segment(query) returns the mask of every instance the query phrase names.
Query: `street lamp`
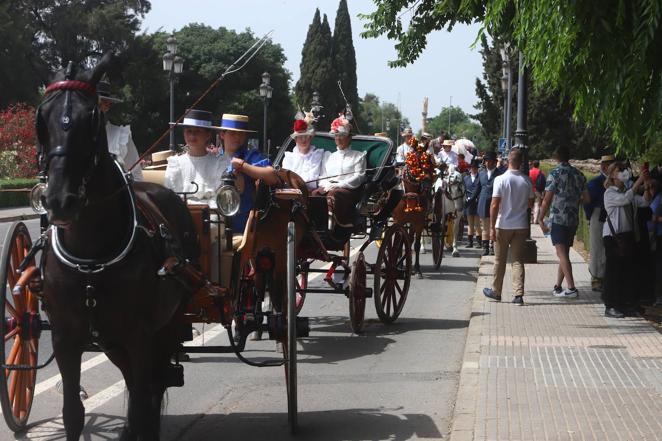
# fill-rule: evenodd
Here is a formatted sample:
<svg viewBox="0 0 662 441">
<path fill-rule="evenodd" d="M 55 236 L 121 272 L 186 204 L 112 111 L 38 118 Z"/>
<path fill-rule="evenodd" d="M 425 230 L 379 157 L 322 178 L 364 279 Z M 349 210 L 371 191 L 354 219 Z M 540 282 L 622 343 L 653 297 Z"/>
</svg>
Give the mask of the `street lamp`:
<svg viewBox="0 0 662 441">
<path fill-rule="evenodd" d="M 511 130 L 511 120 L 512 98 L 512 79 L 511 56 L 509 44 L 505 43 L 500 49 L 502 61 L 502 86 L 505 95 L 504 104 L 504 137 L 506 140 L 506 150 L 510 150 Z"/>
<path fill-rule="evenodd" d="M 373 113 L 369 111 L 367 114 L 368 119 L 367 121 L 368 129 L 369 133 L 372 133 L 373 121 Z"/>
<path fill-rule="evenodd" d="M 170 95 L 170 121 L 175 121 L 174 96 L 174 85 L 177 79 L 177 76 L 182 73 L 183 67 L 183 60 L 180 56 L 176 56 L 177 48 L 177 41 L 174 35 L 172 35 L 166 39 L 167 52 L 162 56 L 163 66 L 163 70 L 169 73 Z M 170 130 L 169 145 L 170 150 L 175 150 L 175 135 L 174 130 Z"/>
<path fill-rule="evenodd" d="M 263 152 L 268 154 L 267 149 L 267 113 L 268 103 L 272 96 L 273 89 L 270 85 L 270 75 L 267 71 L 262 74 L 262 82 L 259 87 L 259 94 L 263 99 L 264 106 L 263 115 Z"/>
<path fill-rule="evenodd" d="M 320 102 L 320 95 L 318 91 L 314 91 L 312 95 L 311 110 L 312 114 L 315 119 L 319 118 L 321 116 L 320 113 L 323 108 L 323 107 Z"/>
</svg>

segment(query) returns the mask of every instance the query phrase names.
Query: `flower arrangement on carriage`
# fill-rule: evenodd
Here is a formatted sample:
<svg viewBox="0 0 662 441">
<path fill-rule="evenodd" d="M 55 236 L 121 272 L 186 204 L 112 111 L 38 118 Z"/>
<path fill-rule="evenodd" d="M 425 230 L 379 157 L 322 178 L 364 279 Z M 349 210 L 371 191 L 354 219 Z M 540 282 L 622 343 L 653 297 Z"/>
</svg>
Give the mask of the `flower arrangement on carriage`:
<svg viewBox="0 0 662 441">
<path fill-rule="evenodd" d="M 427 152 L 425 144 L 419 142 L 415 136 L 409 140 L 409 144 L 414 150 L 406 154 L 405 161 L 405 166 L 404 176 L 407 181 L 417 184 L 425 189 L 429 189 L 432 185 L 434 178 L 435 165 L 433 156 Z M 422 212 L 426 208 L 421 204 L 421 200 L 418 198 L 406 198 L 405 213 L 416 212 Z"/>
</svg>

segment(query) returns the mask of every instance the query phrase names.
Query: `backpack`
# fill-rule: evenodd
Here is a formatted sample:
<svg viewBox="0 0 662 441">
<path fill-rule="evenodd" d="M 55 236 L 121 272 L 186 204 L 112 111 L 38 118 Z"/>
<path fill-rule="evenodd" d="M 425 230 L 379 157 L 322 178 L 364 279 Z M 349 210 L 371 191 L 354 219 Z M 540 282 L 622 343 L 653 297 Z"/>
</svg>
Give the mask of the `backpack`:
<svg viewBox="0 0 662 441">
<path fill-rule="evenodd" d="M 545 190 L 546 183 L 546 179 L 544 174 L 541 170 L 537 175 L 536 181 L 534 184 L 535 188 L 539 193 L 543 193 Z"/>
</svg>

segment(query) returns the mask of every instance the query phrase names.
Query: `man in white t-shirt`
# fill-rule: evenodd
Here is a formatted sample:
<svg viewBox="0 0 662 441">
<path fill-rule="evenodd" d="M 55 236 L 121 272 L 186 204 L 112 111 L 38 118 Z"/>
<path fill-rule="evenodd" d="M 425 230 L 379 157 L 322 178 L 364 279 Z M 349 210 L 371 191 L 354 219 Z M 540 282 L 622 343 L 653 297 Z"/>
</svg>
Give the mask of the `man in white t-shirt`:
<svg viewBox="0 0 662 441">
<path fill-rule="evenodd" d="M 513 303 L 517 305 L 523 305 L 524 284 L 525 274 L 523 258 L 529 225 L 528 209 L 532 207 L 534 199 L 533 187 L 528 176 L 523 174 L 519 169 L 522 163 L 522 152 L 514 147 L 509 153 L 509 168 L 505 173 L 495 178 L 490 209 L 491 229 L 490 235 L 495 244 L 494 276 L 491 288 L 483 288 L 483 294 L 487 297 L 501 302 L 502 289 L 509 247 L 512 261 L 512 282 L 514 293 Z"/>
</svg>

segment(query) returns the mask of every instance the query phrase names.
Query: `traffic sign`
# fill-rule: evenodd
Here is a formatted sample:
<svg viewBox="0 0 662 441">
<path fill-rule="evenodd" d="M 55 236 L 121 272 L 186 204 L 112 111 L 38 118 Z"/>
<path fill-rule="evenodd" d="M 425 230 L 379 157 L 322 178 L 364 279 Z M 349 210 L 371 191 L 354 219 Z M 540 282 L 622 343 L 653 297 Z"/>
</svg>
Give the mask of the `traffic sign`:
<svg viewBox="0 0 662 441">
<path fill-rule="evenodd" d="M 498 145 L 498 149 L 501 153 L 505 152 L 506 148 L 506 138 L 499 138 Z"/>
</svg>

